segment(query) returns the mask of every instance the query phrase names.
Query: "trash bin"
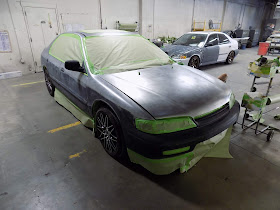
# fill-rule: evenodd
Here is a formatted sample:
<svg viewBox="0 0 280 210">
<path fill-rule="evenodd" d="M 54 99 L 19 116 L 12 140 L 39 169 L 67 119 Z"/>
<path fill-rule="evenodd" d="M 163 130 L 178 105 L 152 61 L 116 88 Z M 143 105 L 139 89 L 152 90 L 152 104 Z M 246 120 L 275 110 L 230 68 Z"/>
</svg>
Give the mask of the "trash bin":
<svg viewBox="0 0 280 210">
<path fill-rule="evenodd" d="M 242 50 L 245 50 L 246 48 L 246 44 L 242 44 L 241 47 Z"/>
<path fill-rule="evenodd" d="M 270 43 L 264 42 L 259 42 L 258 56 L 259 55 L 266 55 L 269 47 L 270 45 Z"/>
</svg>

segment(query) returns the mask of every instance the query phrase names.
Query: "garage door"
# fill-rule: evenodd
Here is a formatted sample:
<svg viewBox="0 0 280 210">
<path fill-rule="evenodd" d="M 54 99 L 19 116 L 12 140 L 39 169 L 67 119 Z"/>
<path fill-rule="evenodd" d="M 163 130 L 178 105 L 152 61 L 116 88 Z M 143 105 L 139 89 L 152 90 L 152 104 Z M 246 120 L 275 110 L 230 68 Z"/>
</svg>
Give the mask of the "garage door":
<svg viewBox="0 0 280 210">
<path fill-rule="evenodd" d="M 58 34 L 58 29 L 57 22 L 56 13 L 54 8 L 46 8 L 28 7 L 24 7 L 27 23 L 27 24 L 31 46 L 33 56 L 35 71 L 36 72 L 42 71 L 40 59 L 43 49 L 49 45 Z"/>
</svg>

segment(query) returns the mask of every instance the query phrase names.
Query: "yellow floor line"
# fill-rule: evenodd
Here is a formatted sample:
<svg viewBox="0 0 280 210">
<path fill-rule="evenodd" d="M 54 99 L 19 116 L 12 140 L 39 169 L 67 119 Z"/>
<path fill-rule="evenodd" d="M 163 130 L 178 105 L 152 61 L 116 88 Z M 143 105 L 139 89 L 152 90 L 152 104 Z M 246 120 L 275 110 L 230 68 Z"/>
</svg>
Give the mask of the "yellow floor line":
<svg viewBox="0 0 280 210">
<path fill-rule="evenodd" d="M 43 81 L 39 81 L 27 83 L 20 84 L 16 85 L 12 85 L 12 87 L 22 86 L 34 84 L 39 83 L 45 82 L 44 79 Z"/>
<path fill-rule="evenodd" d="M 53 129 L 48 131 L 48 133 L 52 133 L 62 130 L 70 128 L 81 124 L 81 123 L 82 122 L 78 121 L 74 123 L 73 123 L 60 127 Z"/>
<path fill-rule="evenodd" d="M 80 155 L 88 151 L 84 150 L 80 152 L 73 155 L 70 155 L 69 158 L 70 159 L 77 157 L 80 157 Z"/>
</svg>

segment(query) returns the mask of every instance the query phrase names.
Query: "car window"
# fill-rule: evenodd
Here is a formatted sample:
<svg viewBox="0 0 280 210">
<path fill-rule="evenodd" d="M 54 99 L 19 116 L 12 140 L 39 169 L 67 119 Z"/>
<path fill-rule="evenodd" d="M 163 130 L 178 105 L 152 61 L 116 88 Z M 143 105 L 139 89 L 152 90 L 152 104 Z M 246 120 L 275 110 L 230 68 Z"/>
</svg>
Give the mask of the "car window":
<svg viewBox="0 0 280 210">
<path fill-rule="evenodd" d="M 211 42 L 214 47 L 214 45 L 218 45 L 218 39 L 217 34 L 212 34 L 210 35 L 209 35 L 208 39 L 207 44 L 211 44 Z"/>
<path fill-rule="evenodd" d="M 207 34 L 203 34 L 187 33 L 189 34 L 185 34 L 178 39 L 173 43 L 173 45 L 177 45 L 194 46 L 199 46 L 204 44 L 207 37 Z"/>
<path fill-rule="evenodd" d="M 229 39 L 223 34 L 218 34 L 219 42 L 219 44 L 226 44 L 230 43 Z"/>
<path fill-rule="evenodd" d="M 65 61 L 70 60 L 76 60 L 80 62 L 80 65 L 82 65 L 83 59 L 81 48 L 81 45 L 79 36 L 74 34 L 62 34 L 54 41 L 50 48 L 49 53 L 51 55 L 59 60 L 64 63 Z"/>
</svg>

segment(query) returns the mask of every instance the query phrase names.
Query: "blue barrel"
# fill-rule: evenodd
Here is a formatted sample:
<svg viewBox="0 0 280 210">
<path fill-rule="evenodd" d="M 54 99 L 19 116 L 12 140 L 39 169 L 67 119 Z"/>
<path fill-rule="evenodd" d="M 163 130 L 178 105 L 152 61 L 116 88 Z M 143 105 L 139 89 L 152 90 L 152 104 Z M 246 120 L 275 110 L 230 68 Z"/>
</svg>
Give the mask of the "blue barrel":
<svg viewBox="0 0 280 210">
<path fill-rule="evenodd" d="M 245 50 L 246 48 L 246 44 L 242 44 L 241 47 L 242 50 Z"/>
</svg>

